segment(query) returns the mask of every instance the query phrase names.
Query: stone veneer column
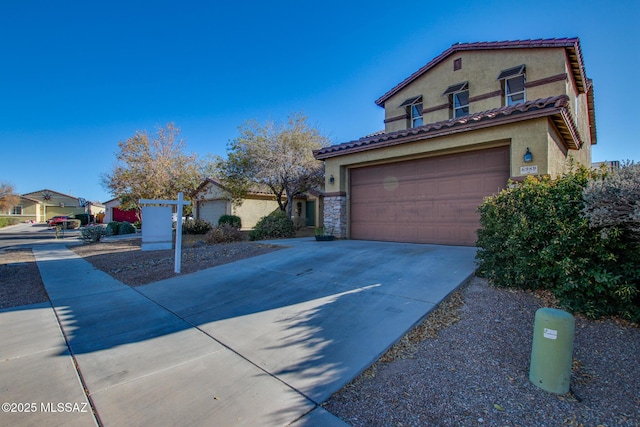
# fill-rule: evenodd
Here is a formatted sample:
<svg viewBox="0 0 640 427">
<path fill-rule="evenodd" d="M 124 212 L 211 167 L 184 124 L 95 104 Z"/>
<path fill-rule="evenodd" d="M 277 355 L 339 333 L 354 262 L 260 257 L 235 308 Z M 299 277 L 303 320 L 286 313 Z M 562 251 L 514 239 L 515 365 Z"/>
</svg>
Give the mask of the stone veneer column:
<svg viewBox="0 0 640 427">
<path fill-rule="evenodd" d="M 333 233 L 336 238 L 347 238 L 347 222 L 346 195 L 342 194 L 334 195 L 326 195 L 324 199 L 324 225 L 326 230 L 333 230 Z"/>
</svg>

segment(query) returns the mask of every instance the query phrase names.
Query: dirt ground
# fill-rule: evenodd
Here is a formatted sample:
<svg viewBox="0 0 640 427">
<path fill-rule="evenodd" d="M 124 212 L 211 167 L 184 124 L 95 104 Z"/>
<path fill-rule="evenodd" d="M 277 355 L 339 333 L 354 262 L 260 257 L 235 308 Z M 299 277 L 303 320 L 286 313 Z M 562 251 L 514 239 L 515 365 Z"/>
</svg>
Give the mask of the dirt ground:
<svg viewBox="0 0 640 427">
<path fill-rule="evenodd" d="M 174 277 L 174 250 L 148 251 L 141 251 L 141 240 L 137 238 L 130 240 L 121 240 L 78 245 L 69 245 L 69 248 L 101 270 L 124 283 L 131 286 L 138 286 L 169 278 Z M 38 303 L 48 301 L 48 297 L 32 252 L 29 248 L 3 251 L 0 257 L 0 309 Z M 181 263 L 181 274 L 187 274 L 204 269 L 279 250 L 282 246 L 245 241 L 225 244 L 207 245 L 202 240 L 202 236 L 184 236 Z"/>
<path fill-rule="evenodd" d="M 39 270 L 36 263 L 33 255 L 31 249 L 18 249 L 14 250 L 6 250 L 0 254 L 0 309 L 49 301 L 49 299 L 41 279 Z"/>
<path fill-rule="evenodd" d="M 152 251 L 141 251 L 141 239 L 134 239 L 83 245 L 69 246 L 72 250 L 99 269 L 106 272 L 113 277 L 129 286 L 138 286 L 177 276 L 174 272 L 175 249 Z M 275 251 L 282 248 L 282 246 L 245 241 L 232 243 L 209 245 L 204 243 L 201 236 L 184 236 L 181 261 L 181 274 L 188 274 L 204 269 Z"/>
</svg>

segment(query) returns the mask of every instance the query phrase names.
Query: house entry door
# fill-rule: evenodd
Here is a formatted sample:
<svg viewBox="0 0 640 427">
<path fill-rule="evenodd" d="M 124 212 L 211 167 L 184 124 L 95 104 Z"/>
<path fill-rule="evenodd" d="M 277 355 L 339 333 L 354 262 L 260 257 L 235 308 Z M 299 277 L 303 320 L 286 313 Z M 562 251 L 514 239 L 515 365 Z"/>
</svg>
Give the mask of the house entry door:
<svg viewBox="0 0 640 427">
<path fill-rule="evenodd" d="M 315 200 L 313 201 L 307 201 L 306 204 L 306 226 L 311 226 L 315 227 L 316 226 L 315 221 Z"/>
</svg>

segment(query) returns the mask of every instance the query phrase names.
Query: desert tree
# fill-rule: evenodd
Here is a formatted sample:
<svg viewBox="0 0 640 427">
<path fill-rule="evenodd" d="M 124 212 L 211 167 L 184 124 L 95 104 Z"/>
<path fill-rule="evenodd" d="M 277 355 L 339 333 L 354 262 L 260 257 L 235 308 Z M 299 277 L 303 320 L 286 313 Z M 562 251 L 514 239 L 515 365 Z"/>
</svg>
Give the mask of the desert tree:
<svg viewBox="0 0 640 427">
<path fill-rule="evenodd" d="M 6 212 L 18 204 L 20 200 L 19 196 L 14 193 L 14 188 L 12 184 L 5 182 L 0 182 L 0 212 Z"/>
<path fill-rule="evenodd" d="M 256 186 L 268 188 L 274 195 L 281 210 L 292 216 L 293 203 L 289 203 L 295 197 L 311 189 L 321 187 L 324 180 L 324 165 L 313 157 L 313 150 L 329 146 L 329 140 L 317 129 L 309 125 L 306 116 L 301 113 L 294 113 L 289 116 L 286 122 L 267 121 L 264 125 L 252 119 L 238 127 L 239 135 L 229 143 L 227 150 L 227 158 L 218 160 L 217 176 L 223 180 L 232 195 L 232 198 L 237 204 L 251 188 Z"/>
<path fill-rule="evenodd" d="M 164 127 L 158 128 L 154 135 L 149 135 L 147 131 L 138 131 L 132 136 L 125 140 L 118 143 L 119 150 L 115 154 L 116 160 L 110 172 L 104 173 L 101 177 L 102 185 L 115 197 L 119 198 L 124 209 L 135 209 L 140 212 L 139 199 L 176 199 L 178 192 L 183 192 L 187 198 L 191 197 L 193 192 L 206 176 L 208 168 L 207 162 L 199 159 L 195 153 L 186 154 L 186 142 L 180 138 L 180 131 L 173 123 L 169 123 Z"/>
</svg>

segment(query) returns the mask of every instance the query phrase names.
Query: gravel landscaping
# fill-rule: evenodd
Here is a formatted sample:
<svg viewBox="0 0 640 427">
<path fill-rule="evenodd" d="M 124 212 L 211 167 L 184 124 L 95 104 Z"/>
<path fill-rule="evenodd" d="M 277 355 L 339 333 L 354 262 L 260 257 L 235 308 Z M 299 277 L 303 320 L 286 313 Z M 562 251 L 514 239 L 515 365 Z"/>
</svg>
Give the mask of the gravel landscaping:
<svg viewBox="0 0 640 427">
<path fill-rule="evenodd" d="M 484 279 L 474 278 L 426 319 L 425 323 L 401 340 L 397 347 L 325 403 L 324 407 L 353 426 L 634 426 L 640 425 L 640 332 L 637 326 L 614 320 L 594 321 L 576 317 L 573 367 L 570 394 L 558 395 L 546 392 L 533 385 L 528 378 L 534 318 L 537 309 L 553 302 L 549 296 L 492 288 Z"/>
</svg>

